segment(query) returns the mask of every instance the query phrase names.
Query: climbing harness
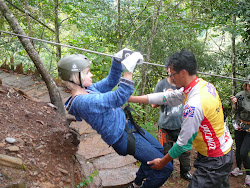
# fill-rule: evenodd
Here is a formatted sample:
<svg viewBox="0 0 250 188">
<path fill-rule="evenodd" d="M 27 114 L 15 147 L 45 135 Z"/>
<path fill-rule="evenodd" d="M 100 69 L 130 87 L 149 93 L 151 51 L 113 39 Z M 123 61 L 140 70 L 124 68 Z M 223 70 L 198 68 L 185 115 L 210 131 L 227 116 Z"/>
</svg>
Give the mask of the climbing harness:
<svg viewBox="0 0 250 188">
<path fill-rule="evenodd" d="M 29 39 L 38 41 L 47 43 L 49 44 L 61 46 L 78 50 L 83 51 L 88 53 L 92 53 L 105 56 L 112 57 L 114 56 L 112 55 L 103 53 L 90 50 L 76 47 L 59 43 L 49 41 L 32 37 L 30 37 L 23 35 L 18 34 L 5 31 L 0 30 L 0 35 L 2 31 L 2 33 L 5 33 L 11 35 L 12 35 L 20 37 L 28 38 Z M 202 74 L 205 75 L 218 77 L 222 78 L 235 80 L 239 81 L 243 81 L 246 82 L 247 80 L 235 78 L 219 75 L 209 73 L 205 73 L 197 71 L 198 74 Z M 146 64 L 150 65 L 164 67 L 165 69 L 165 65 L 156 64 L 156 63 L 145 62 L 141 62 L 142 64 Z"/>
<path fill-rule="evenodd" d="M 135 138 L 133 134 L 134 133 L 136 133 L 136 130 L 134 129 L 129 129 L 127 125 L 127 122 L 125 126 L 125 131 L 126 131 L 128 136 L 127 141 L 127 154 L 133 155 L 134 157 L 135 151 Z"/>
<path fill-rule="evenodd" d="M 126 131 L 128 136 L 127 147 L 127 154 L 133 155 L 134 157 L 135 151 L 135 147 L 136 143 L 135 142 L 135 138 L 133 133 L 138 133 L 147 140 L 145 136 L 144 137 L 145 133 L 144 130 L 135 122 L 131 113 L 131 111 L 135 111 L 134 109 L 130 107 L 130 104 L 129 104 L 123 108 L 123 110 L 126 116 L 126 120 L 125 131 Z M 128 120 L 130 120 L 130 121 L 134 127 L 132 129 L 128 127 Z"/>
</svg>

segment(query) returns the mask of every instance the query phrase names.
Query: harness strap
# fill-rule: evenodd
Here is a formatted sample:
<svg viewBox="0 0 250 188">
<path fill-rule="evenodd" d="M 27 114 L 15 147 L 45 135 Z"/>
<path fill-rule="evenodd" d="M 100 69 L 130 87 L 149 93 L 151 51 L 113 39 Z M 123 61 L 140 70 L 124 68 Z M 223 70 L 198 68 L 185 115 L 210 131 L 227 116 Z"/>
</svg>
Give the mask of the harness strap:
<svg viewBox="0 0 250 188">
<path fill-rule="evenodd" d="M 130 121 L 134 127 L 135 128 L 129 129 L 127 123 L 126 123 L 125 127 L 125 131 L 126 131 L 128 135 L 127 152 L 129 154 L 134 156 L 135 152 L 135 138 L 133 134 L 134 133 L 138 133 L 144 138 L 148 141 L 146 137 L 144 136 L 145 134 L 144 130 L 138 125 L 137 125 L 132 116 L 131 111 L 134 111 L 135 113 L 135 110 L 131 108 L 129 104 L 123 109 L 126 116 L 127 120 L 131 120 Z"/>
<path fill-rule="evenodd" d="M 138 133 L 142 135 L 143 137 L 145 133 L 139 125 L 137 125 L 133 118 L 132 113 L 131 115 L 131 111 L 136 111 L 129 106 L 131 105 L 129 105 L 125 107 L 124 110 L 125 113 L 127 117 L 131 122 L 134 126 L 134 127 Z"/>
<path fill-rule="evenodd" d="M 126 123 L 125 130 L 126 131 L 128 136 L 127 147 L 127 154 L 133 155 L 134 157 L 135 153 L 135 138 L 133 134 L 133 133 L 137 131 L 134 129 L 129 129 Z"/>
</svg>

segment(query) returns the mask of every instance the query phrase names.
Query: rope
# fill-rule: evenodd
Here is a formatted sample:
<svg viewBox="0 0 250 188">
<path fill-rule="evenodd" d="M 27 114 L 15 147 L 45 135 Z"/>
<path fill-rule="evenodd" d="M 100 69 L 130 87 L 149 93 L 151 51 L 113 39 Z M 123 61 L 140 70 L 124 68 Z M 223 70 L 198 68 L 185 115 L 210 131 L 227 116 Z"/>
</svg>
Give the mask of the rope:
<svg viewBox="0 0 250 188">
<path fill-rule="evenodd" d="M 113 57 L 113 55 L 103 53 L 86 49 L 76 47 L 68 45 L 63 44 L 61 43 L 53 42 L 45 40 L 32 37 L 30 37 L 23 35 L 18 34 L 5 31 L 0 30 L 0 33 L 5 33 L 11 35 L 27 38 L 29 39 L 38 41 L 43 42 L 50 44 L 57 45 L 69 48 L 75 49 L 86 52 L 90 53 L 99 54 L 97 55 L 102 55 L 110 57 Z M 214 76 L 222 78 L 230 79 L 239 81 L 243 81 L 246 82 L 247 80 L 235 78 L 224 76 L 209 73 L 205 73 L 197 71 L 198 74 L 202 74 L 210 76 Z M 165 65 L 162 65 L 154 63 L 146 62 L 142 62 L 143 64 L 147 64 L 155 66 L 165 67 Z"/>
<path fill-rule="evenodd" d="M 38 41 L 48 43 L 50 44 L 62 46 L 75 49 L 83 51 L 90 53 L 94 53 L 99 55 L 110 56 L 108 57 L 112 57 L 114 56 L 110 55 L 94 51 L 85 49 L 72 46 L 59 43 L 48 41 L 44 40 L 31 37 L 30 37 L 23 35 L 13 33 L 0 30 L 0 32 L 1 32 L 11 35 L 22 37 L 27 38 L 29 39 Z"/>
</svg>

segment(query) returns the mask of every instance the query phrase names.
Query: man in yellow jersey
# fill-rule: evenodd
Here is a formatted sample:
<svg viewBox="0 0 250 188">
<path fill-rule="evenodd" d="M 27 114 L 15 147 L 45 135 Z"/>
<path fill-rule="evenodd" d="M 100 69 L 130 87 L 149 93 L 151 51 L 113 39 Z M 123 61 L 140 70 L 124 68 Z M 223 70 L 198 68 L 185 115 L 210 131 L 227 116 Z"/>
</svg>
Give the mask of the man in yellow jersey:
<svg viewBox="0 0 250 188">
<path fill-rule="evenodd" d="M 224 118 L 222 106 L 220 98 L 215 88 L 212 84 L 196 77 L 197 69 L 197 63 L 193 53 L 185 49 L 173 55 L 168 58 L 168 66 L 170 67 L 171 77 L 173 81 L 180 90 L 175 90 L 172 95 L 166 92 L 156 93 L 143 96 L 138 96 L 142 98 L 130 98 L 130 102 L 140 102 L 140 103 L 177 105 L 183 101 L 183 121 L 181 126 L 181 130 L 176 143 L 163 158 L 154 159 L 153 161 L 149 161 L 148 164 L 154 169 L 160 169 L 165 165 L 185 152 L 192 149 L 192 144 L 198 152 L 194 165 L 197 168 L 188 187 L 191 188 L 229 188 L 229 181 L 228 177 L 233 164 L 233 152 L 231 148 L 233 142 L 229 131 L 224 122 Z"/>
</svg>

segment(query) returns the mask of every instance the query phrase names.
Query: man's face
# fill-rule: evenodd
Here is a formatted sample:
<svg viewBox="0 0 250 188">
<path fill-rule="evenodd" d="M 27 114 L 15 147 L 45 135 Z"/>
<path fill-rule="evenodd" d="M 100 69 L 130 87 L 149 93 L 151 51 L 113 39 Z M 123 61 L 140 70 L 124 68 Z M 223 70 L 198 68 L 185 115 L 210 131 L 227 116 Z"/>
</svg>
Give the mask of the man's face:
<svg viewBox="0 0 250 188">
<path fill-rule="evenodd" d="M 178 73 L 173 69 L 173 65 L 171 63 L 170 70 L 170 74 L 169 75 L 171 79 L 176 86 L 180 88 L 181 87 L 183 86 L 181 80 L 180 72 L 181 72 L 181 71 Z"/>
</svg>

